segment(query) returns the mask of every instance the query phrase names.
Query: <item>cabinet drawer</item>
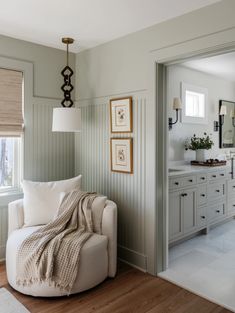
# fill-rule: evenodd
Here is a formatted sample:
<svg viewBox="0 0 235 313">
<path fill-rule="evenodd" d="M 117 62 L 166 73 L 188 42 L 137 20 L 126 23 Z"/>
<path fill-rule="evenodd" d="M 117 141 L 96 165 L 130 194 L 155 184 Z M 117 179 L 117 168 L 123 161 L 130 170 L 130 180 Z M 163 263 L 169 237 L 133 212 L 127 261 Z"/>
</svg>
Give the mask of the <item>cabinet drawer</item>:
<svg viewBox="0 0 235 313">
<path fill-rule="evenodd" d="M 235 198 L 235 180 L 231 180 L 233 181 L 229 181 L 228 184 L 228 197 L 231 198 Z"/>
<path fill-rule="evenodd" d="M 209 174 L 209 180 L 212 181 L 216 181 L 220 179 L 226 178 L 226 170 L 221 170 L 219 171 L 214 172 L 210 173 Z"/>
<path fill-rule="evenodd" d="M 182 177 L 178 178 L 170 178 L 169 183 L 170 190 L 171 189 L 173 190 L 176 189 L 183 187 L 183 181 Z"/>
<path fill-rule="evenodd" d="M 216 221 L 216 220 L 221 218 L 224 217 L 225 213 L 225 204 L 223 203 L 219 203 L 221 204 L 215 204 L 212 206 L 208 208 L 208 218 L 209 222 L 211 222 Z"/>
<path fill-rule="evenodd" d="M 218 184 L 213 184 L 209 185 L 208 197 L 209 201 L 217 200 L 224 197 L 225 195 L 225 183 L 216 183 Z"/>
<path fill-rule="evenodd" d="M 189 186 L 197 184 L 196 183 L 196 176 L 194 175 L 190 175 L 192 176 L 183 177 L 183 182 L 182 180 L 183 187 L 189 187 Z"/>
<path fill-rule="evenodd" d="M 178 189 L 184 187 L 188 187 L 192 186 L 196 184 L 196 177 L 195 175 L 191 175 L 189 176 L 174 178 L 170 178 L 169 185 L 170 189 L 175 190 L 173 189 Z"/>
<path fill-rule="evenodd" d="M 235 215 L 235 200 L 228 203 L 228 214 L 234 213 Z"/>
<path fill-rule="evenodd" d="M 207 208 L 205 207 L 200 207 L 202 208 L 198 208 L 197 211 L 197 225 L 198 227 L 202 227 L 206 225 L 207 223 Z"/>
<path fill-rule="evenodd" d="M 207 193 L 207 185 L 203 185 L 205 184 L 201 185 L 197 188 L 197 202 L 198 206 L 206 205 L 208 196 Z"/>
<path fill-rule="evenodd" d="M 207 181 L 207 174 L 201 173 L 203 174 L 198 174 L 197 177 L 197 183 L 199 184 L 208 182 Z"/>
</svg>

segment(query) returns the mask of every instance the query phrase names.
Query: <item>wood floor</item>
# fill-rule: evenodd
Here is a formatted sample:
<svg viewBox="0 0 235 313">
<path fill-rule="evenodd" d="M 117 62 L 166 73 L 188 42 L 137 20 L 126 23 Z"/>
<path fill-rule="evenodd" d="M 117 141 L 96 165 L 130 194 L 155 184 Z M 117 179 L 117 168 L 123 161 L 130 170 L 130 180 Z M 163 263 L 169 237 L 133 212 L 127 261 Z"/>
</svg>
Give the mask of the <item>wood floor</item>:
<svg viewBox="0 0 235 313">
<path fill-rule="evenodd" d="M 146 313 L 144 312 L 153 313 L 225 313 L 229 311 L 217 305 L 195 295 L 185 290 L 159 278 L 143 273 L 124 264 L 120 264 L 117 277 L 114 279 L 109 279 L 97 287 L 89 291 L 68 297 L 56 298 L 36 298 L 23 295 L 15 291 L 8 285 L 6 275 L 4 264 L 0 264 L 0 287 L 4 287 L 10 291 L 31 313 L 73 313 L 77 312 L 82 313 Z"/>
</svg>

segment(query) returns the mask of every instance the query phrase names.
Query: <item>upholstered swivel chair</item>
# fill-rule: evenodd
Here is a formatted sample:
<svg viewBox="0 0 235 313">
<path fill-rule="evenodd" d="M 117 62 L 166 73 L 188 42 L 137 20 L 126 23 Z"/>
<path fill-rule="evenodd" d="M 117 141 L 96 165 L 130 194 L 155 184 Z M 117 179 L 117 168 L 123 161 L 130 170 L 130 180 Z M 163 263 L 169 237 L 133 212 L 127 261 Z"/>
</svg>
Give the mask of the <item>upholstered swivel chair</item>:
<svg viewBox="0 0 235 313">
<path fill-rule="evenodd" d="M 84 245 L 81 251 L 79 269 L 77 277 L 71 293 L 72 294 L 84 291 L 97 285 L 103 281 L 108 277 L 114 277 L 116 273 L 117 245 L 117 208 L 114 202 L 107 200 L 102 217 L 101 234 L 95 233 Z M 7 275 L 9 283 L 14 289 L 24 294 L 35 296 L 48 297 L 62 296 L 66 294 L 58 288 L 51 286 L 47 283 L 35 283 L 29 286 L 16 285 L 16 262 L 17 252 L 22 242 L 31 234 L 41 226 L 24 227 L 24 216 L 23 199 L 21 199 L 10 203 L 8 211 L 8 238 L 6 250 L 6 261 Z"/>
</svg>

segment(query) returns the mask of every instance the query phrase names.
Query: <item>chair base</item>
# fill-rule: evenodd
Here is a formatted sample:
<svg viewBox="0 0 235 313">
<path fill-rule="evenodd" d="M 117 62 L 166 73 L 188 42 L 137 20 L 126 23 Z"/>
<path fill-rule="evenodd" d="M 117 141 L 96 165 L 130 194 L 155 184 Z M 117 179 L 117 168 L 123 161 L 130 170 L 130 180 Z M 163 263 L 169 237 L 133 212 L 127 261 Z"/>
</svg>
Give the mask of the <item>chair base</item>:
<svg viewBox="0 0 235 313">
<path fill-rule="evenodd" d="M 84 245 L 81 251 L 79 267 L 77 277 L 70 294 L 74 294 L 87 290 L 94 287 L 104 281 L 108 276 L 108 238 L 102 235 L 94 234 Z M 45 282 L 37 283 L 28 286 L 16 285 L 16 262 L 17 252 L 22 242 L 31 234 L 41 226 L 38 227 L 28 227 L 13 231 L 8 238 L 6 252 L 6 265 L 8 282 L 14 289 L 24 294 L 39 297 L 55 297 L 67 295 L 67 293 Z"/>
</svg>

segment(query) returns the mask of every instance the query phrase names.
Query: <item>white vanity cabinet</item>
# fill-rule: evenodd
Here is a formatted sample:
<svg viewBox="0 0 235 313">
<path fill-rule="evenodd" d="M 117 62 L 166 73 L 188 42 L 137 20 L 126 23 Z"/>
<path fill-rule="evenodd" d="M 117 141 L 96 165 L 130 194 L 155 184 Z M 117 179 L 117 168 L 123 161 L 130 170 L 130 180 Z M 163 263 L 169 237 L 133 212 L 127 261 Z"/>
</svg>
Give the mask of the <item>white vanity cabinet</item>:
<svg viewBox="0 0 235 313">
<path fill-rule="evenodd" d="M 169 241 L 170 243 L 181 239 L 200 230 L 205 229 L 209 226 L 217 223 L 231 216 L 235 215 L 235 180 L 231 180 L 229 175 L 227 173 L 226 168 L 224 169 L 219 168 L 206 171 L 200 171 L 181 175 L 177 174 L 169 177 Z"/>
</svg>

